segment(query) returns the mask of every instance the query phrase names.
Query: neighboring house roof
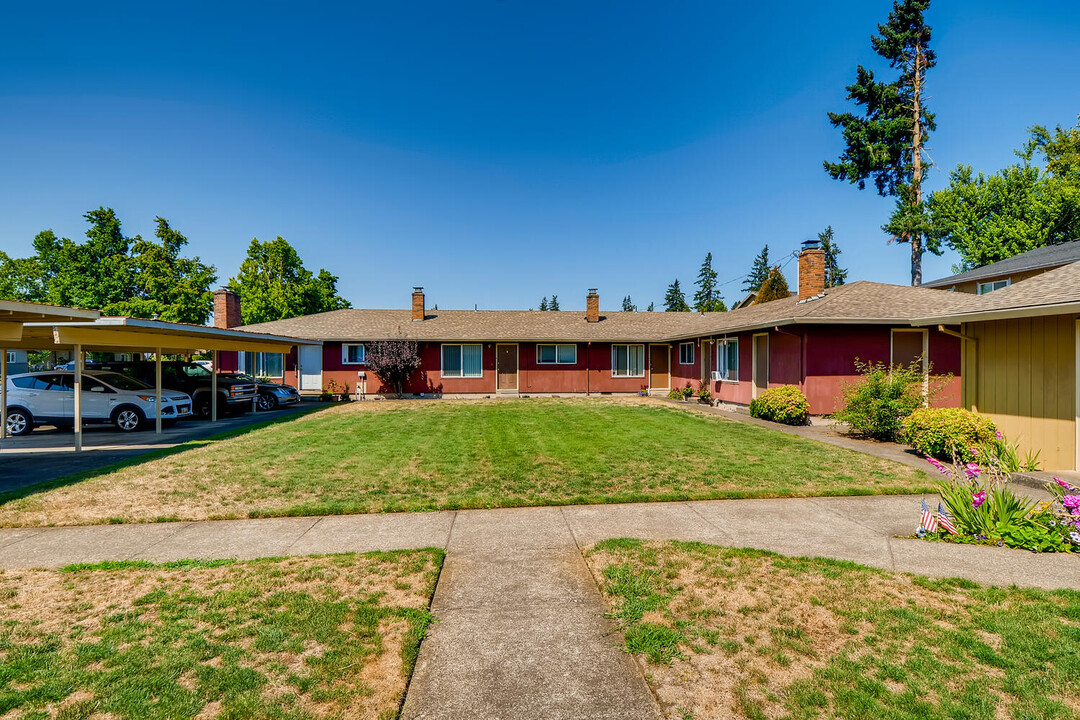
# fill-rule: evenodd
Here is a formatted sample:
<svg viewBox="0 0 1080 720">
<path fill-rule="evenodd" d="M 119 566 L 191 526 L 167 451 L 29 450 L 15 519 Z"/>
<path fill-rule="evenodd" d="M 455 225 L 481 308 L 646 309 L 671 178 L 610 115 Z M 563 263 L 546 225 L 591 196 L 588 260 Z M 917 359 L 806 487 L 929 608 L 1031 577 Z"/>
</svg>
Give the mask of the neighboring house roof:
<svg viewBox="0 0 1080 720">
<path fill-rule="evenodd" d="M 717 315 L 705 333 L 718 335 L 793 324 L 909 324 L 910 318 L 948 308 L 962 308 L 966 299 L 977 296 L 914 287 L 858 281 L 828 289 L 821 294 L 801 301 L 794 297 L 746 307 Z M 673 334 L 672 339 L 687 337 Z"/>
<path fill-rule="evenodd" d="M 241 327 L 245 331 L 281 334 L 331 341 L 366 341 L 395 338 L 423 341 L 647 341 L 662 340 L 674 334 L 701 334 L 696 328 L 705 328 L 727 313 L 667 312 L 601 312 L 601 321 L 594 323 L 586 322 L 584 311 L 428 310 L 424 321 L 412 321 L 411 310 L 344 309 Z"/>
<path fill-rule="evenodd" d="M 922 287 L 935 288 L 946 287 L 962 283 L 971 282 L 1041 269 L 1060 267 L 1080 260 L 1080 239 L 1068 242 L 1042 247 L 963 273 L 925 283 Z"/>
<path fill-rule="evenodd" d="M 1004 319 L 1011 317 L 1028 317 L 1080 312 L 1080 262 L 1076 262 L 1049 271 L 984 295 L 975 295 L 963 293 L 946 294 L 961 301 L 920 314 L 914 312 L 912 324 L 954 323 L 982 320 Z"/>
</svg>

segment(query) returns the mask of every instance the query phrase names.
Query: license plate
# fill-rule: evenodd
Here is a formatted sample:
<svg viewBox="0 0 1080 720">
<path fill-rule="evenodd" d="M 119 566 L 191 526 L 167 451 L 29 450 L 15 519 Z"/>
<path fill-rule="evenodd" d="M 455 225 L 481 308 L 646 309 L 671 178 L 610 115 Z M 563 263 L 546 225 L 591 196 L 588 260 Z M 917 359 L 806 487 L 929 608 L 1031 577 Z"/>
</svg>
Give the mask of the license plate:
<svg viewBox="0 0 1080 720">
<path fill-rule="evenodd" d="M 186 414 L 190 412 L 190 405 L 177 405 L 178 414 Z"/>
</svg>

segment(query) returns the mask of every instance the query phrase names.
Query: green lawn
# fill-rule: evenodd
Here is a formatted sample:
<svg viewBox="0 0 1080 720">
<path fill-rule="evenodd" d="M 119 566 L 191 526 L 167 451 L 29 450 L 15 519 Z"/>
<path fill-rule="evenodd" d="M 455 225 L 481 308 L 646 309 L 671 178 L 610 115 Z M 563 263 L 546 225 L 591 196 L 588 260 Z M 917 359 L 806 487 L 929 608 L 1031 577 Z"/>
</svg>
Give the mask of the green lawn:
<svg viewBox="0 0 1080 720">
<path fill-rule="evenodd" d="M 0 523 L 8 526 L 292 515 L 306 515 L 660 500 L 917 492 L 930 488 L 930 478 L 913 468 L 755 426 L 648 401 L 525 399 L 509 401 L 368 402 L 337 407 L 215 442 L 199 442 L 157 458 L 91 476 L 60 481 L 47 490 L 32 488 L 0 499 Z"/>
<path fill-rule="evenodd" d="M 0 573 L 0 717 L 25 720 L 110 718 L 138 720 L 194 718 L 251 719 L 364 718 L 383 720 L 397 717 L 418 648 L 430 620 L 428 606 L 442 562 L 441 550 L 416 551 L 250 561 L 177 562 L 158 566 L 137 561 L 73 567 L 60 571 L 32 570 Z"/>
<path fill-rule="evenodd" d="M 627 650 L 644 658 L 648 680 L 673 720 L 790 718 L 796 720 L 817 718 L 1013 720 L 1075 719 L 1080 715 L 1080 592 L 987 587 L 960 580 L 937 581 L 882 571 L 846 562 L 789 558 L 762 551 L 732 549 L 693 543 L 611 540 L 590 549 L 586 558 L 608 599 L 612 615 L 623 628 Z"/>
</svg>

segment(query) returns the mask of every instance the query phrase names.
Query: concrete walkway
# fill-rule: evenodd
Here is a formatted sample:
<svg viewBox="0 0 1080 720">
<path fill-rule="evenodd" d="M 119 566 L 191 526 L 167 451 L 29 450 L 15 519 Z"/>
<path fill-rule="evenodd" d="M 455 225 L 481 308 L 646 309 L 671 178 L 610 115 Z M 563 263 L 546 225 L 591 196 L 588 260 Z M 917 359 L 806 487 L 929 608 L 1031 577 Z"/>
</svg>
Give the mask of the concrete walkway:
<svg viewBox="0 0 1080 720">
<path fill-rule="evenodd" d="M 422 647 L 404 709 L 407 720 L 486 718 L 493 720 L 558 720 L 564 718 L 635 719 L 660 717 L 658 707 L 633 659 L 621 650 L 621 639 L 604 616 L 603 599 L 583 560 L 581 550 L 606 538 L 678 539 L 766 549 L 792 555 L 822 556 L 855 561 L 882 568 L 940 577 L 958 576 L 985 583 L 1080 589 L 1080 557 L 1065 555 L 1039 555 L 1017 550 L 931 543 L 894 537 L 910 534 L 918 523 L 918 496 L 892 496 L 579 506 L 382 515 L 370 515 L 32 529 L 0 528 L 0 569 L 12 569 L 120 559 L 247 558 L 436 546 L 449 552 L 432 604 L 438 621 Z"/>
</svg>

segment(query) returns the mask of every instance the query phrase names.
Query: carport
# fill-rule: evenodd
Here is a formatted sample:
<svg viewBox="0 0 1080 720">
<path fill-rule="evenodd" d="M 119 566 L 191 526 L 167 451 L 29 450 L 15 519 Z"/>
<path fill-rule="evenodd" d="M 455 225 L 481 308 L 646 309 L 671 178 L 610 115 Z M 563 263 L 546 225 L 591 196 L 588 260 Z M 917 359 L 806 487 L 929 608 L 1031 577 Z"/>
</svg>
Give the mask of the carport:
<svg viewBox="0 0 1080 720">
<path fill-rule="evenodd" d="M 74 422 L 76 451 L 82 450 L 82 391 L 83 351 L 153 353 L 155 357 L 155 432 L 162 433 L 161 401 L 162 393 L 161 355 L 166 351 L 172 354 L 183 354 L 205 351 L 213 352 L 214 371 L 211 375 L 211 421 L 217 421 L 219 351 L 223 350 L 251 352 L 288 353 L 293 346 L 317 344 L 321 342 L 290 337 L 143 319 L 120 317 L 97 318 L 91 321 L 69 319 L 65 320 L 28 321 L 20 323 L 17 341 L 13 327 L 0 344 L 5 346 L 0 353 L 6 358 L 6 349 L 72 350 L 75 356 L 74 385 Z M 5 419 L 0 437 L 6 435 L 6 385 L 0 416 Z"/>
</svg>

